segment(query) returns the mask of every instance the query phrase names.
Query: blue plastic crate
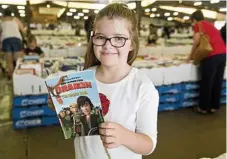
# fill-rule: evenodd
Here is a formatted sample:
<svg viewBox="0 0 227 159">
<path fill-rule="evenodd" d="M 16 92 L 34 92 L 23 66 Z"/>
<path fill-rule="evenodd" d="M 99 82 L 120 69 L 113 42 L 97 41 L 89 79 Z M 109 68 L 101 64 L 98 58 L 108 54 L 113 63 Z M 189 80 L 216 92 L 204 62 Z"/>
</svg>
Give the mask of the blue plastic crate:
<svg viewBox="0 0 227 159">
<path fill-rule="evenodd" d="M 221 96 L 224 96 L 222 97 L 226 96 L 226 88 L 223 88 L 221 92 Z"/>
<path fill-rule="evenodd" d="M 182 85 L 182 91 L 185 92 L 183 91 L 196 90 L 200 88 L 198 87 L 200 87 L 198 82 L 192 82 L 188 83 L 182 83 L 181 87 Z"/>
<path fill-rule="evenodd" d="M 199 95 L 199 91 L 191 90 L 193 91 L 187 91 L 182 93 L 181 96 L 181 100 L 183 101 L 189 99 L 198 98 L 200 94 Z"/>
<path fill-rule="evenodd" d="M 166 94 L 164 95 L 160 95 L 160 100 L 159 98 L 160 102 L 161 103 L 171 102 L 170 103 L 181 101 L 179 100 L 181 99 L 180 96 L 181 98 L 180 94 Z"/>
<path fill-rule="evenodd" d="M 44 95 L 39 95 L 23 96 L 18 96 L 14 97 L 13 103 L 14 107 L 22 107 L 34 105 L 44 105 L 48 103 L 48 95 L 46 94 Z"/>
<path fill-rule="evenodd" d="M 188 100 L 182 101 L 182 104 L 181 102 L 180 107 L 184 108 L 187 107 L 191 107 L 199 105 L 198 104 L 198 99 L 190 99 Z"/>
<path fill-rule="evenodd" d="M 220 101 L 221 104 L 226 104 L 226 97 L 222 97 Z"/>
<path fill-rule="evenodd" d="M 180 102 L 175 102 L 177 103 L 160 103 L 158 109 L 159 112 L 164 111 L 169 111 L 178 109 L 180 105 Z"/>
<path fill-rule="evenodd" d="M 13 121 L 13 125 L 14 129 L 22 129 L 41 126 L 57 125 L 59 124 L 59 121 L 57 117 L 43 117 L 41 118 L 35 118 L 25 119 L 17 120 Z"/>
<path fill-rule="evenodd" d="M 226 84 L 227 84 L 225 79 L 224 81 L 223 79 L 222 88 L 226 88 Z"/>
<path fill-rule="evenodd" d="M 171 85 L 157 86 L 156 88 L 158 91 L 160 95 L 165 94 L 176 94 L 181 92 L 181 84 L 173 84 L 175 85 Z"/>
<path fill-rule="evenodd" d="M 55 111 L 51 110 L 47 105 L 43 106 L 38 106 L 23 108 L 17 107 L 19 108 L 14 108 L 12 112 L 12 116 L 13 120 L 16 120 L 26 118 L 32 117 L 45 116 L 57 116 Z"/>
</svg>

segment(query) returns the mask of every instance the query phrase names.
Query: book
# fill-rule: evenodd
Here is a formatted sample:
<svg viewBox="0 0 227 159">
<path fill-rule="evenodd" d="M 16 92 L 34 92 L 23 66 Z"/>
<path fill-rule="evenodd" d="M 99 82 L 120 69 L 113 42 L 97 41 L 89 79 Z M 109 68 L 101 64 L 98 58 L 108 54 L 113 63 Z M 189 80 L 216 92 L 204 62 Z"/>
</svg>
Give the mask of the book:
<svg viewBox="0 0 227 159">
<path fill-rule="evenodd" d="M 102 112 L 102 108 L 99 95 L 97 88 L 94 71 L 90 70 L 86 70 L 88 71 L 75 72 L 62 76 L 49 76 L 45 81 L 46 85 L 54 106 L 61 126 L 64 134 L 65 139 L 73 138 L 75 137 L 95 135 L 99 135 L 99 124 L 105 121 L 104 120 Z"/>
</svg>

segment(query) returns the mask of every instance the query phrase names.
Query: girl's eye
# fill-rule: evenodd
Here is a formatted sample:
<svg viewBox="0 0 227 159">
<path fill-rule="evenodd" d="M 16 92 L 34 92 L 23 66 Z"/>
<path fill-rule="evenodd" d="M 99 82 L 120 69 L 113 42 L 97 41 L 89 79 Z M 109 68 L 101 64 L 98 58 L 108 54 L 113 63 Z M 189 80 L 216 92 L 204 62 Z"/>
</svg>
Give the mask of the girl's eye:
<svg viewBox="0 0 227 159">
<path fill-rule="evenodd" d="M 121 41 L 125 39 L 122 37 L 115 37 L 113 38 L 117 41 Z"/>
<path fill-rule="evenodd" d="M 105 37 L 101 36 L 95 36 L 95 39 L 105 39 Z"/>
</svg>

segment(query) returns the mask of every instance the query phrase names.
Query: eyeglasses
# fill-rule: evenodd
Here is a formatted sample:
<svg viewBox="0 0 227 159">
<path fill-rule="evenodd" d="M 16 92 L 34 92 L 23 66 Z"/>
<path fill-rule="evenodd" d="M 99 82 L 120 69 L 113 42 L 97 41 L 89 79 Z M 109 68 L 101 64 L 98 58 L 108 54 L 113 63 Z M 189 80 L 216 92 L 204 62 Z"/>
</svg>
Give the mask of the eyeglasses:
<svg viewBox="0 0 227 159">
<path fill-rule="evenodd" d="M 109 43 L 114 47 L 119 48 L 124 46 L 126 42 L 126 40 L 129 40 L 129 38 L 121 37 L 118 36 L 116 37 L 107 38 L 103 36 L 99 35 L 95 35 L 93 36 L 92 37 L 92 41 L 94 45 L 99 46 L 104 46 L 106 44 L 107 40 L 111 42 Z"/>
</svg>

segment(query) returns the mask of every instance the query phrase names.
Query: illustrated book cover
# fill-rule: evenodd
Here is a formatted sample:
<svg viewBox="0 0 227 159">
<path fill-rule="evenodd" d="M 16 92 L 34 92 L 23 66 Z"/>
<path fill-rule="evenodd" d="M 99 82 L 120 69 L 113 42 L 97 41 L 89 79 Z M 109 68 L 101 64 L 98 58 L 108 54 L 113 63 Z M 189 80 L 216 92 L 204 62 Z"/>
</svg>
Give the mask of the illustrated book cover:
<svg viewBox="0 0 227 159">
<path fill-rule="evenodd" d="M 62 76 L 55 77 L 50 75 L 45 81 L 49 94 L 52 100 L 62 128 L 64 135 L 65 139 L 73 138 L 75 137 L 95 135 L 99 135 L 99 131 L 98 127 L 100 123 L 104 122 L 102 111 L 102 105 L 101 107 L 100 97 L 98 92 L 95 78 L 94 71 L 90 70 L 87 71 L 75 72 Z"/>
</svg>

